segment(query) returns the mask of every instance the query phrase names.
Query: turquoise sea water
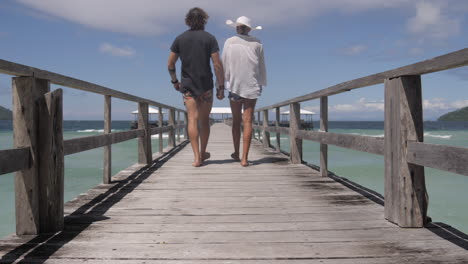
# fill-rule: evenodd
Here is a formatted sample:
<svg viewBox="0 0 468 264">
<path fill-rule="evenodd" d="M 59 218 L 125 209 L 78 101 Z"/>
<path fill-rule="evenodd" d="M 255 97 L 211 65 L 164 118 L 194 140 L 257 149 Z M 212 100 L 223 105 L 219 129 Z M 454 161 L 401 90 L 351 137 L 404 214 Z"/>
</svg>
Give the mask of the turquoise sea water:
<svg viewBox="0 0 468 264">
<path fill-rule="evenodd" d="M 468 191 L 468 177 L 428 168 L 425 168 L 426 180 L 429 196 L 429 214 L 435 222 L 444 222 L 468 234 Z M 365 153 L 332 146 L 329 146 L 329 170 L 340 176 L 345 177 L 366 187 L 383 194 L 384 186 L 384 161 L 382 156 Z M 65 157 L 65 201 L 69 200 L 102 182 L 103 148 L 70 155 Z M 424 142 L 438 144 L 468 147 L 468 124 L 456 124 L 426 123 Z M 15 229 L 13 174 L 0 176 L 0 237 L 13 233 Z M 383 136 L 383 122 L 330 122 L 330 132 L 376 136 Z M 137 143 L 136 139 L 112 146 L 113 174 L 137 162 Z M 65 121 L 64 128 L 64 135 L 65 139 L 94 135 L 102 133 L 102 122 L 96 121 Z M 304 160 L 312 164 L 319 164 L 319 144 L 309 141 L 303 141 Z M 0 121 L 0 149 L 8 149 L 12 147 L 12 137 L 11 124 Z M 112 125 L 114 131 L 129 130 L 130 121 L 115 121 Z M 285 135 L 281 135 L 282 150 L 289 151 L 289 140 Z M 152 142 L 153 152 L 158 151 L 158 139 L 154 138 Z M 167 134 L 165 136 L 163 145 L 167 146 Z"/>
</svg>

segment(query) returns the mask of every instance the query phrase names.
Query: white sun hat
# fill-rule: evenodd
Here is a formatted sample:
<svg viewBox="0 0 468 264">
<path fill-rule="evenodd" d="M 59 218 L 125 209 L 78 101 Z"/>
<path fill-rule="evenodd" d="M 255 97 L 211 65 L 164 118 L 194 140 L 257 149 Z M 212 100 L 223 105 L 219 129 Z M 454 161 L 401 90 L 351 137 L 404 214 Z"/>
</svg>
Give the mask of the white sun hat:
<svg viewBox="0 0 468 264">
<path fill-rule="evenodd" d="M 251 24 L 251 19 L 245 16 L 240 16 L 242 17 L 237 18 L 236 22 L 231 21 L 233 20 L 228 20 L 227 19 L 226 24 L 232 27 L 236 27 L 242 25 L 244 25 L 252 29 L 253 30 L 261 30 L 262 28 L 261 26 L 253 27 Z"/>
</svg>

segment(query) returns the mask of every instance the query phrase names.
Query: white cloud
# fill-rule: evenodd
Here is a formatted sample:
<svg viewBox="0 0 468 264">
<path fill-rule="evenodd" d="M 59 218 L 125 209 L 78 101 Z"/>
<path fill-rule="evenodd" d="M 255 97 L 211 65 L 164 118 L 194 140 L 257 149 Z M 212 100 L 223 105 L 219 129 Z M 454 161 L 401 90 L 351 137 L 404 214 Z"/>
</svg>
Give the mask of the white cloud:
<svg viewBox="0 0 468 264">
<path fill-rule="evenodd" d="M 449 17 L 448 15 L 442 13 L 442 6 L 437 4 L 436 2 L 431 2 L 423 1 L 416 4 L 416 15 L 408 20 L 407 27 L 408 32 L 415 35 L 420 36 L 427 37 L 435 39 L 443 39 L 460 34 L 461 22 L 459 19 Z"/>
<path fill-rule="evenodd" d="M 100 45 L 100 50 L 102 53 L 106 53 L 114 56 L 125 57 L 131 57 L 135 56 L 136 52 L 135 50 L 129 47 L 126 47 L 122 48 L 114 46 L 108 43 L 104 43 Z"/>
<path fill-rule="evenodd" d="M 353 104 L 338 104 L 330 107 L 328 111 L 337 113 L 344 112 L 355 112 L 353 113 L 360 112 L 380 112 L 384 111 L 384 103 L 382 100 L 378 101 L 370 101 L 365 98 L 361 98 Z"/>
<path fill-rule="evenodd" d="M 344 48 L 338 52 L 344 55 L 353 56 L 361 54 L 369 48 L 365 45 L 359 44 L 357 45 L 356 45 Z"/>
<path fill-rule="evenodd" d="M 259 24 L 265 25 L 280 24 L 293 24 L 308 18 L 323 14 L 329 11 L 336 11 L 344 13 L 365 11 L 371 9 L 392 8 L 410 4 L 413 0 L 334 0 L 322 1 L 300 0 L 278 1 L 268 3 L 263 0 L 244 0 L 230 1 L 208 0 L 183 0 L 173 1 L 151 0 L 135 0 L 131 1 L 125 0 L 86 0 L 74 1 L 52 0 L 15 0 L 30 8 L 41 11 L 45 14 L 64 19 L 76 23 L 102 30 L 127 33 L 135 35 L 155 35 L 168 32 L 176 25 L 183 24 L 183 19 L 188 9 L 194 6 L 204 7 L 215 22 L 220 24 L 227 19 L 232 19 L 240 15 L 246 15 L 251 17 Z"/>
<path fill-rule="evenodd" d="M 434 98 L 432 99 L 427 99 L 423 100 L 423 108 L 424 110 L 433 111 L 440 111 L 453 110 L 468 106 L 468 100 L 459 100 L 451 102 L 447 102 L 447 100 L 443 98 Z"/>
</svg>

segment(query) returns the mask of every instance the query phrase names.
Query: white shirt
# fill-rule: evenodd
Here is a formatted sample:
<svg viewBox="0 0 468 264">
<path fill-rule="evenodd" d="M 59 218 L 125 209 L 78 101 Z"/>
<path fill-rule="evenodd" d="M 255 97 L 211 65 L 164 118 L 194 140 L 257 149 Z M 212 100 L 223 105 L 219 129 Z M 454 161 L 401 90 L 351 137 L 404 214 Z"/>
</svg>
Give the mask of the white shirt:
<svg viewBox="0 0 468 264">
<path fill-rule="evenodd" d="M 223 50 L 222 59 L 225 72 L 226 86 L 227 90 L 242 97 L 250 99 L 256 99 L 261 95 L 262 87 L 267 85 L 266 70 L 264 59 L 263 46 L 259 40 L 252 36 L 237 35 L 226 40 Z"/>
</svg>

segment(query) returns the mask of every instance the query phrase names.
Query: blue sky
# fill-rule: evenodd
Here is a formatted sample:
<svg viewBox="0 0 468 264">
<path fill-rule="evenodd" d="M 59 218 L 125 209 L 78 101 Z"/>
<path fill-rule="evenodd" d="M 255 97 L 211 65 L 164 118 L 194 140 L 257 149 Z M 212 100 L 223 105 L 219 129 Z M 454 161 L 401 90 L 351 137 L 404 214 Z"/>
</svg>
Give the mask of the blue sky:
<svg viewBox="0 0 468 264">
<path fill-rule="evenodd" d="M 224 21 L 243 15 L 250 16 L 256 25 L 262 25 L 264 30 L 252 33 L 264 42 L 269 84 L 258 102 L 259 107 L 325 88 L 342 82 L 413 63 L 468 47 L 467 22 L 468 2 L 464 0 L 330 0 L 326 1 L 304 0 L 275 1 L 255 0 L 220 1 L 214 0 L 195 1 L 107 0 L 86 0 L 74 1 L 52 0 L 5 0 L 0 3 L 0 58 L 59 73 L 183 108 L 181 96 L 171 86 L 166 66 L 169 47 L 175 37 L 186 29 L 183 18 L 190 7 L 201 6 L 211 15 L 206 29 L 216 36 L 221 48 L 226 39 L 234 34 L 233 29 L 224 25 Z M 457 69 L 423 76 L 424 119 L 433 120 L 443 113 L 468 105 L 468 68 Z M 331 120 L 381 120 L 383 116 L 384 85 L 377 85 L 334 96 L 329 98 Z M 65 89 L 64 108 L 65 119 L 103 119 L 103 97 L 71 89 Z M 118 120 L 133 119 L 129 112 L 137 108 L 135 103 L 113 100 L 113 119 Z M 11 76 L 0 75 L 0 105 L 11 108 Z M 302 107 L 318 112 L 318 101 L 303 102 Z M 216 101 L 214 106 L 228 106 L 228 101 Z"/>
</svg>

